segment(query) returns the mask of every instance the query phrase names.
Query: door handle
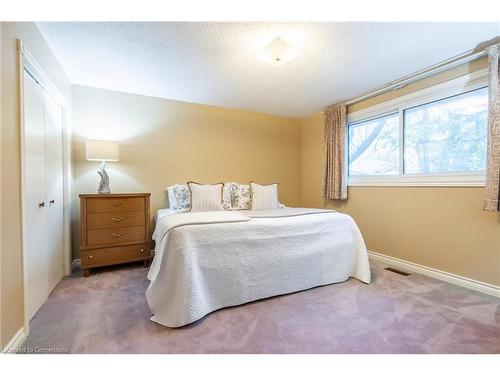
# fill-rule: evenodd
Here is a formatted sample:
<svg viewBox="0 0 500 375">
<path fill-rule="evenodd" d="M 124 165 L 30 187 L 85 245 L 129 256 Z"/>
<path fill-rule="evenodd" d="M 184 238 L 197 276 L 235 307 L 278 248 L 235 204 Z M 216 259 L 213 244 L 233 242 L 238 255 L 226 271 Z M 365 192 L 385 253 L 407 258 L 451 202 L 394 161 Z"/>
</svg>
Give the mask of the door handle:
<svg viewBox="0 0 500 375">
<path fill-rule="evenodd" d="M 38 207 L 41 208 L 45 207 L 45 202 L 42 202 L 38 204 Z"/>
<path fill-rule="evenodd" d="M 55 200 L 50 200 L 49 205 L 50 203 L 50 207 L 51 206 L 55 204 Z"/>
</svg>

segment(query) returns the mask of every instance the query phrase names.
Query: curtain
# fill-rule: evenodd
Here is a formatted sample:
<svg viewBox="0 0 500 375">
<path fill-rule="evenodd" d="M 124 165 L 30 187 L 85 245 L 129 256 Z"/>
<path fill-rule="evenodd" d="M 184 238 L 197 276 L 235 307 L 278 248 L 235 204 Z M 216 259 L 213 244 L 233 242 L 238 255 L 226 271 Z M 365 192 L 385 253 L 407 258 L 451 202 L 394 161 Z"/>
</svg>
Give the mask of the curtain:
<svg viewBox="0 0 500 375">
<path fill-rule="evenodd" d="M 329 106 L 324 113 L 324 168 L 323 191 L 323 197 L 336 200 L 347 200 L 347 176 L 345 162 L 345 143 L 346 121 L 346 104 Z"/>
<path fill-rule="evenodd" d="M 488 48 L 489 62 L 489 90 L 488 128 L 487 164 L 486 169 L 486 192 L 484 202 L 484 210 L 497 212 L 500 211 L 500 205 L 499 201 L 500 197 L 500 83 L 499 64 L 500 44 L 496 44 Z"/>
</svg>

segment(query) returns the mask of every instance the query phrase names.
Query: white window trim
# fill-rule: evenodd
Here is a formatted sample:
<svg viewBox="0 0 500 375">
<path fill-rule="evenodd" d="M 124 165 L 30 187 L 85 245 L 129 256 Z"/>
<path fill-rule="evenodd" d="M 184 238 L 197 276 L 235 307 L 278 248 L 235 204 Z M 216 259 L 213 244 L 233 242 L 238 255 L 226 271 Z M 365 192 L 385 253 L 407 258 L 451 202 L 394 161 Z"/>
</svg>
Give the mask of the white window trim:
<svg viewBox="0 0 500 375">
<path fill-rule="evenodd" d="M 347 119 L 348 124 L 355 125 L 360 122 L 392 113 L 399 113 L 400 146 L 403 144 L 403 110 L 438 100 L 461 94 L 487 86 L 488 82 L 488 73 L 487 68 L 437 85 L 424 89 L 348 114 Z M 436 173 L 430 174 L 403 174 L 404 148 L 399 147 L 399 175 L 381 176 L 377 175 L 369 176 L 348 176 L 348 186 L 442 186 L 485 187 L 485 172 L 461 172 L 441 174 Z M 345 160 L 348 160 L 348 145 L 347 143 Z"/>
</svg>

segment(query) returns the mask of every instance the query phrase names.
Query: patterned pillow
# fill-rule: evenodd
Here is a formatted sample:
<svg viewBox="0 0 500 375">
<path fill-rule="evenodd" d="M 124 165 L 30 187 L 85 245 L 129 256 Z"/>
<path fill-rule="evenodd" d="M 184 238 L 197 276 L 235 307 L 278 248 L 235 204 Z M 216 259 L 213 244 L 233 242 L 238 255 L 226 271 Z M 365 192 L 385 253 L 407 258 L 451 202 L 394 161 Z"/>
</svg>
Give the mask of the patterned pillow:
<svg viewBox="0 0 500 375">
<path fill-rule="evenodd" d="M 250 195 L 250 186 L 241 184 L 234 182 L 229 182 L 224 184 L 223 193 L 223 206 L 225 210 L 249 210 L 251 206 Z"/>
<path fill-rule="evenodd" d="M 236 209 L 241 210 L 249 210 L 251 207 L 251 200 L 250 187 L 249 185 L 237 184 L 237 187 L 234 191 L 234 202 L 233 207 L 236 207 Z"/>
<path fill-rule="evenodd" d="M 169 204 L 171 209 L 181 210 L 185 210 L 189 209 L 190 205 L 190 192 L 187 184 L 177 184 L 167 188 L 168 194 Z"/>
<path fill-rule="evenodd" d="M 234 184 L 236 184 L 237 183 L 230 182 L 228 183 L 224 183 L 223 187 L 222 198 L 222 204 L 224 209 L 227 210 L 232 210 L 233 202 L 233 192 Z"/>
</svg>

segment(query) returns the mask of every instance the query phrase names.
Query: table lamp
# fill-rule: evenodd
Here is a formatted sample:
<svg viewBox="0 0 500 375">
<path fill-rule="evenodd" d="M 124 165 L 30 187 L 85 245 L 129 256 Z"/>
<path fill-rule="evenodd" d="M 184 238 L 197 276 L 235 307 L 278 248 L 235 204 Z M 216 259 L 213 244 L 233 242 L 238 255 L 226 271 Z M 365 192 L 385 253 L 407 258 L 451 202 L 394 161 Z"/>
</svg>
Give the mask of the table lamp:
<svg viewBox="0 0 500 375">
<path fill-rule="evenodd" d="M 118 142 L 90 140 L 85 141 L 86 156 L 86 160 L 91 161 L 101 161 L 100 167 L 97 171 L 101 178 L 101 180 L 98 189 L 98 193 L 101 194 L 110 193 L 109 182 L 109 178 L 107 174 L 105 169 L 106 165 L 106 161 L 119 161 L 119 147 Z"/>
</svg>

